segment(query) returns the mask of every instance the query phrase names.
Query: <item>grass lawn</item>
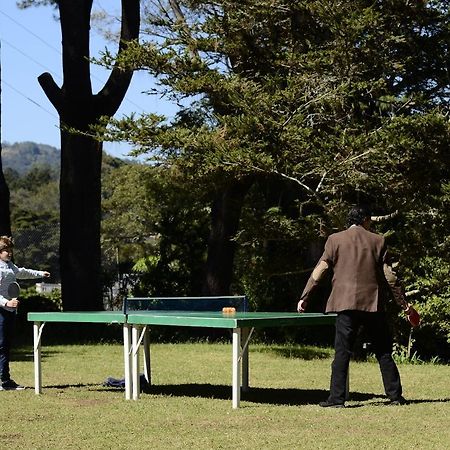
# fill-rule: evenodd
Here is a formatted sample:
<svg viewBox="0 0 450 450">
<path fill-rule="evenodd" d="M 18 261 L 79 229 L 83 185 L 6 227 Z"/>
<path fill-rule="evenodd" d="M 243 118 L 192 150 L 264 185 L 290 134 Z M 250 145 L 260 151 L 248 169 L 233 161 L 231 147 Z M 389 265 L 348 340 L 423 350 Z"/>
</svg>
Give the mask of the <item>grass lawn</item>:
<svg viewBox="0 0 450 450">
<path fill-rule="evenodd" d="M 156 344 L 152 346 L 153 386 L 150 392 L 142 395 L 139 401 L 125 401 L 123 391 L 103 387 L 102 383 L 108 376 L 123 377 L 122 345 L 104 345 L 48 346 L 43 348 L 43 396 L 34 395 L 32 349 L 27 347 L 16 349 L 11 367 L 14 380 L 31 387 L 21 392 L 0 392 L 0 445 L 5 449 L 296 449 L 450 449 L 450 365 L 400 365 L 405 397 L 412 401 L 409 405 L 396 407 L 386 405 L 377 363 L 371 362 L 352 362 L 350 384 L 352 396 L 346 409 L 321 409 L 316 404 L 327 397 L 332 350 L 300 347 L 252 345 L 250 353 L 250 375 L 251 393 L 243 394 L 240 410 L 231 410 L 231 345 L 196 343 L 191 344 Z"/>
</svg>

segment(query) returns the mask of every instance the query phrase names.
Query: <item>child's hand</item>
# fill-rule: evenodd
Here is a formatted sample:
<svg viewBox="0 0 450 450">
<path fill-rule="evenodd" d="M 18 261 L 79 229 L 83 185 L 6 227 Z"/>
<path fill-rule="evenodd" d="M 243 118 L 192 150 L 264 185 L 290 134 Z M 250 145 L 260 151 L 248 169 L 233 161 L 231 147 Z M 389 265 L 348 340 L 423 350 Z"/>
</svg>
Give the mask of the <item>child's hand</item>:
<svg viewBox="0 0 450 450">
<path fill-rule="evenodd" d="M 10 300 L 6 303 L 7 308 L 8 307 L 13 308 L 17 308 L 19 305 L 19 300 L 16 298 L 14 298 Z"/>
<path fill-rule="evenodd" d="M 43 277 L 48 278 L 46 277 L 50 277 L 50 272 L 44 271 L 43 273 Z"/>
</svg>

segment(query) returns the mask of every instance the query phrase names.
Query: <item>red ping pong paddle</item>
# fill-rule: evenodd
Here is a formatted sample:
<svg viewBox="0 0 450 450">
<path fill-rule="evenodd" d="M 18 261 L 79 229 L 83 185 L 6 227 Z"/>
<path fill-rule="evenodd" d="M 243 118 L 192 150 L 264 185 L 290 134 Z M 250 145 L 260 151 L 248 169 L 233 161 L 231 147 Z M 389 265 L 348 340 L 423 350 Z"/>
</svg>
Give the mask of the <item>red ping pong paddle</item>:
<svg viewBox="0 0 450 450">
<path fill-rule="evenodd" d="M 412 307 L 410 307 L 408 312 L 407 314 L 407 318 L 413 328 L 419 326 L 421 319 L 419 313 Z"/>
</svg>

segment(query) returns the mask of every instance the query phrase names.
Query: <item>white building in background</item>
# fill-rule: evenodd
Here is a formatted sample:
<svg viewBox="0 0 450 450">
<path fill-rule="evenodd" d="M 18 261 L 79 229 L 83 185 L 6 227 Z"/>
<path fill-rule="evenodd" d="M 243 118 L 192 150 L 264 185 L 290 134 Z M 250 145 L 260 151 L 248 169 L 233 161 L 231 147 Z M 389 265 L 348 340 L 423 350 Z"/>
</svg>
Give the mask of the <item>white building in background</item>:
<svg viewBox="0 0 450 450">
<path fill-rule="evenodd" d="M 61 283 L 56 283 L 58 284 L 52 283 L 47 283 L 41 282 L 43 283 L 37 283 L 35 284 L 36 290 L 38 293 L 45 294 L 49 294 L 55 290 L 61 290 Z"/>
</svg>

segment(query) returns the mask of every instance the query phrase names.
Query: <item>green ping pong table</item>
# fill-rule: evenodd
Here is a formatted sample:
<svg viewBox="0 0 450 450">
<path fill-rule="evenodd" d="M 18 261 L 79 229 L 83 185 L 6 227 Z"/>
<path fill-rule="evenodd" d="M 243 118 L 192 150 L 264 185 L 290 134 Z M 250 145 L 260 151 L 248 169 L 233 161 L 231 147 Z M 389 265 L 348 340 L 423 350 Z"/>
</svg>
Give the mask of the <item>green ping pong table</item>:
<svg viewBox="0 0 450 450">
<path fill-rule="evenodd" d="M 127 316 L 120 311 L 82 311 L 78 312 L 29 312 L 27 317 L 29 321 L 33 322 L 33 342 L 34 366 L 35 394 L 42 394 L 42 374 L 41 351 L 42 334 L 45 324 L 49 322 L 58 323 L 64 322 L 69 323 L 89 323 L 118 324 L 122 325 L 123 329 L 124 363 L 125 391 L 126 400 L 131 398 L 131 367 L 130 363 L 131 359 L 129 351 L 131 347 L 131 329 L 127 322 Z"/>
<path fill-rule="evenodd" d="M 269 327 L 319 325 L 334 324 L 335 320 L 335 314 L 305 313 L 301 314 L 281 312 L 236 312 L 231 314 L 212 311 L 141 311 L 128 313 L 127 322 L 132 327 L 132 379 L 131 383 L 133 399 L 138 399 L 140 392 L 139 359 L 139 347 L 142 341 L 144 345 L 144 375 L 148 383 L 151 384 L 150 372 L 149 326 L 174 326 L 203 327 L 232 329 L 232 408 L 239 408 L 240 402 L 241 386 L 244 391 L 249 389 L 249 354 L 248 347 L 251 336 L 255 328 Z"/>
<path fill-rule="evenodd" d="M 156 326 L 199 327 L 228 329 L 232 330 L 232 408 L 238 408 L 240 404 L 241 388 L 245 391 L 249 389 L 249 342 L 255 328 L 289 326 L 305 326 L 335 324 L 335 314 L 270 312 L 243 312 L 227 313 L 212 311 L 168 311 L 155 310 L 151 311 L 130 311 L 126 314 L 119 312 L 28 312 L 28 320 L 33 322 L 34 340 L 35 392 L 39 395 L 42 391 L 41 350 L 41 338 L 43 326 L 47 322 L 79 322 L 102 323 L 115 323 L 123 325 L 124 366 L 125 378 L 125 398 L 138 400 L 140 393 L 140 373 L 139 351 L 142 343 L 144 352 L 144 375 L 148 383 L 151 384 L 151 373 L 149 327 Z"/>
</svg>

